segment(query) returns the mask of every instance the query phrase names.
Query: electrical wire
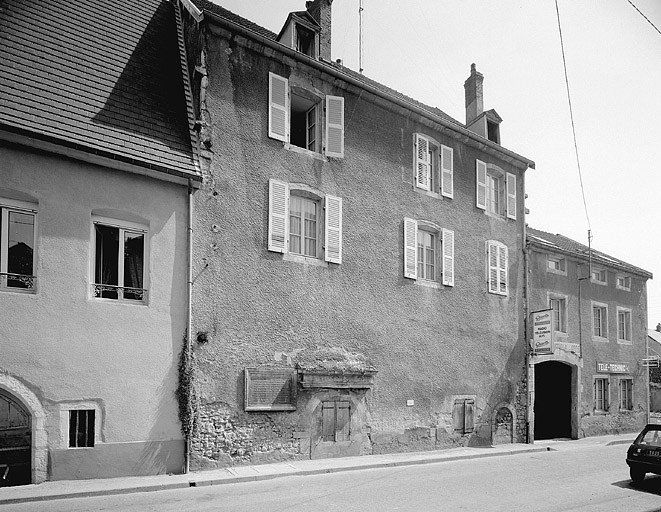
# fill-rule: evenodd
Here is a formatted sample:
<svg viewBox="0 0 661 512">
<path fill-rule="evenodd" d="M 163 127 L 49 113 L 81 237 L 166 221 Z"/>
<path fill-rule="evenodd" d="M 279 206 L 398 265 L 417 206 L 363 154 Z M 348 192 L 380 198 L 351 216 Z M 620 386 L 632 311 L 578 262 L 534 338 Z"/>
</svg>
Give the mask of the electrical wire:
<svg viewBox="0 0 661 512">
<path fill-rule="evenodd" d="M 655 26 L 653 22 L 646 16 L 635 6 L 631 0 L 627 0 L 630 5 L 651 25 L 655 30 L 661 34 L 661 30 Z"/>
<path fill-rule="evenodd" d="M 562 32 L 558 5 L 558 1 L 555 0 L 555 3 L 560 40 L 566 86 L 571 123 L 575 153 L 583 202 L 589 232 L 591 232 L 591 228 L 582 176 L 581 168 L 578 149 L 572 104 L 571 100 L 570 89 L 568 78 L 566 62 L 564 46 Z"/>
</svg>

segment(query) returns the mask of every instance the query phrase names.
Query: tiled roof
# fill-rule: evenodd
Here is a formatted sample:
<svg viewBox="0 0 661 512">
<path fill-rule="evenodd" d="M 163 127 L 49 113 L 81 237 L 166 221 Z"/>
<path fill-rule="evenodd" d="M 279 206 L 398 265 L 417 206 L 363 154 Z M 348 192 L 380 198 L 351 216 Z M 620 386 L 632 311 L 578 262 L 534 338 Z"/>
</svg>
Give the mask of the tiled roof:
<svg viewBox="0 0 661 512">
<path fill-rule="evenodd" d="M 571 255 L 587 261 L 589 258 L 590 248 L 571 239 L 562 235 L 549 233 L 528 227 L 527 230 L 527 241 L 532 245 L 555 252 Z M 591 252 L 593 262 L 649 278 L 652 278 L 652 273 L 623 261 L 596 250 L 593 248 Z"/>
<path fill-rule="evenodd" d="M 174 4 L 164 0 L 115 0 L 109 3 L 90 0 L 0 0 L 0 129 L 28 135 L 35 138 L 152 169 L 182 176 L 196 176 L 179 48 Z"/>
<path fill-rule="evenodd" d="M 340 72 L 357 81 L 374 88 L 388 95 L 410 104 L 415 107 L 422 109 L 445 120 L 462 127 L 466 126 L 450 116 L 438 108 L 426 105 L 410 97 L 371 79 L 362 74 L 334 62 L 323 61 L 326 65 L 331 65 L 335 70 Z M 265 28 L 258 25 L 208 0 L 192 0 L 199 10 L 208 12 L 225 19 L 243 28 L 275 42 L 279 36 Z"/>
</svg>

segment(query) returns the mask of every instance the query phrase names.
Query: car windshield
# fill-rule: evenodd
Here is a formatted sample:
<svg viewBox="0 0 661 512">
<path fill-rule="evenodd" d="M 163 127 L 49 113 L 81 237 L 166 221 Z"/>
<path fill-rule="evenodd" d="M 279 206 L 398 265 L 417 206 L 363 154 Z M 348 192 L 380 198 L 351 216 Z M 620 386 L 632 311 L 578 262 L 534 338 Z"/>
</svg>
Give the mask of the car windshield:
<svg viewBox="0 0 661 512">
<path fill-rule="evenodd" d="M 639 442 L 639 444 L 644 444 L 657 447 L 661 447 L 661 430 L 655 429 L 646 432 L 642 437 Z"/>
</svg>

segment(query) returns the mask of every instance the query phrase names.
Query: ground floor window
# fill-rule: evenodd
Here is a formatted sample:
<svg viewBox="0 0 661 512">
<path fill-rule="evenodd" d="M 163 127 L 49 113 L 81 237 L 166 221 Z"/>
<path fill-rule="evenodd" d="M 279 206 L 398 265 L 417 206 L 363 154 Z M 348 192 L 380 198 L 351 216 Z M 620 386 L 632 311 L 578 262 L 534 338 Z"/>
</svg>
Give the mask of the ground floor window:
<svg viewBox="0 0 661 512">
<path fill-rule="evenodd" d="M 95 429 L 95 410 L 69 410 L 69 448 L 94 447 Z"/>
<path fill-rule="evenodd" d="M 620 410 L 633 410 L 633 379 L 621 379 L 619 385 L 620 383 Z"/>
<path fill-rule="evenodd" d="M 594 382 L 595 394 L 595 410 L 598 411 L 605 412 L 609 410 L 609 382 L 607 377 L 605 378 L 596 378 Z"/>
<path fill-rule="evenodd" d="M 322 440 L 326 442 L 334 442 L 349 441 L 350 433 L 350 401 L 324 401 L 322 404 Z"/>
</svg>

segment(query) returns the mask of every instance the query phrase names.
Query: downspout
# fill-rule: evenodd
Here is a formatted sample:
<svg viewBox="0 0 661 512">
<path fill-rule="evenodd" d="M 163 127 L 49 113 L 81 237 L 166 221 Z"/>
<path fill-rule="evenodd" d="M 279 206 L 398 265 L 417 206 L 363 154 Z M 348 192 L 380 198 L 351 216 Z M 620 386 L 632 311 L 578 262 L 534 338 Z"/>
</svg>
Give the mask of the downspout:
<svg viewBox="0 0 661 512">
<path fill-rule="evenodd" d="M 526 387 L 526 444 L 532 444 L 532 438 L 530 430 L 532 423 L 531 405 L 533 396 L 531 392 L 530 349 L 528 334 L 529 329 L 530 294 L 529 271 L 529 247 L 527 239 L 527 226 L 524 219 L 523 228 L 523 238 L 524 242 L 523 246 L 524 260 L 524 291 L 525 295 L 524 306 L 524 333 L 525 355 Z"/>
<path fill-rule="evenodd" d="M 190 362 L 191 358 L 191 348 L 192 344 L 191 340 L 192 320 L 192 270 L 193 250 L 192 235 L 193 229 L 192 225 L 193 217 L 193 191 L 192 180 L 188 179 L 188 206 L 187 229 L 187 321 L 185 341 L 185 349 L 187 353 L 186 360 Z M 190 470 L 190 429 L 187 428 L 185 435 L 185 460 L 184 473 L 188 474 Z"/>
</svg>

